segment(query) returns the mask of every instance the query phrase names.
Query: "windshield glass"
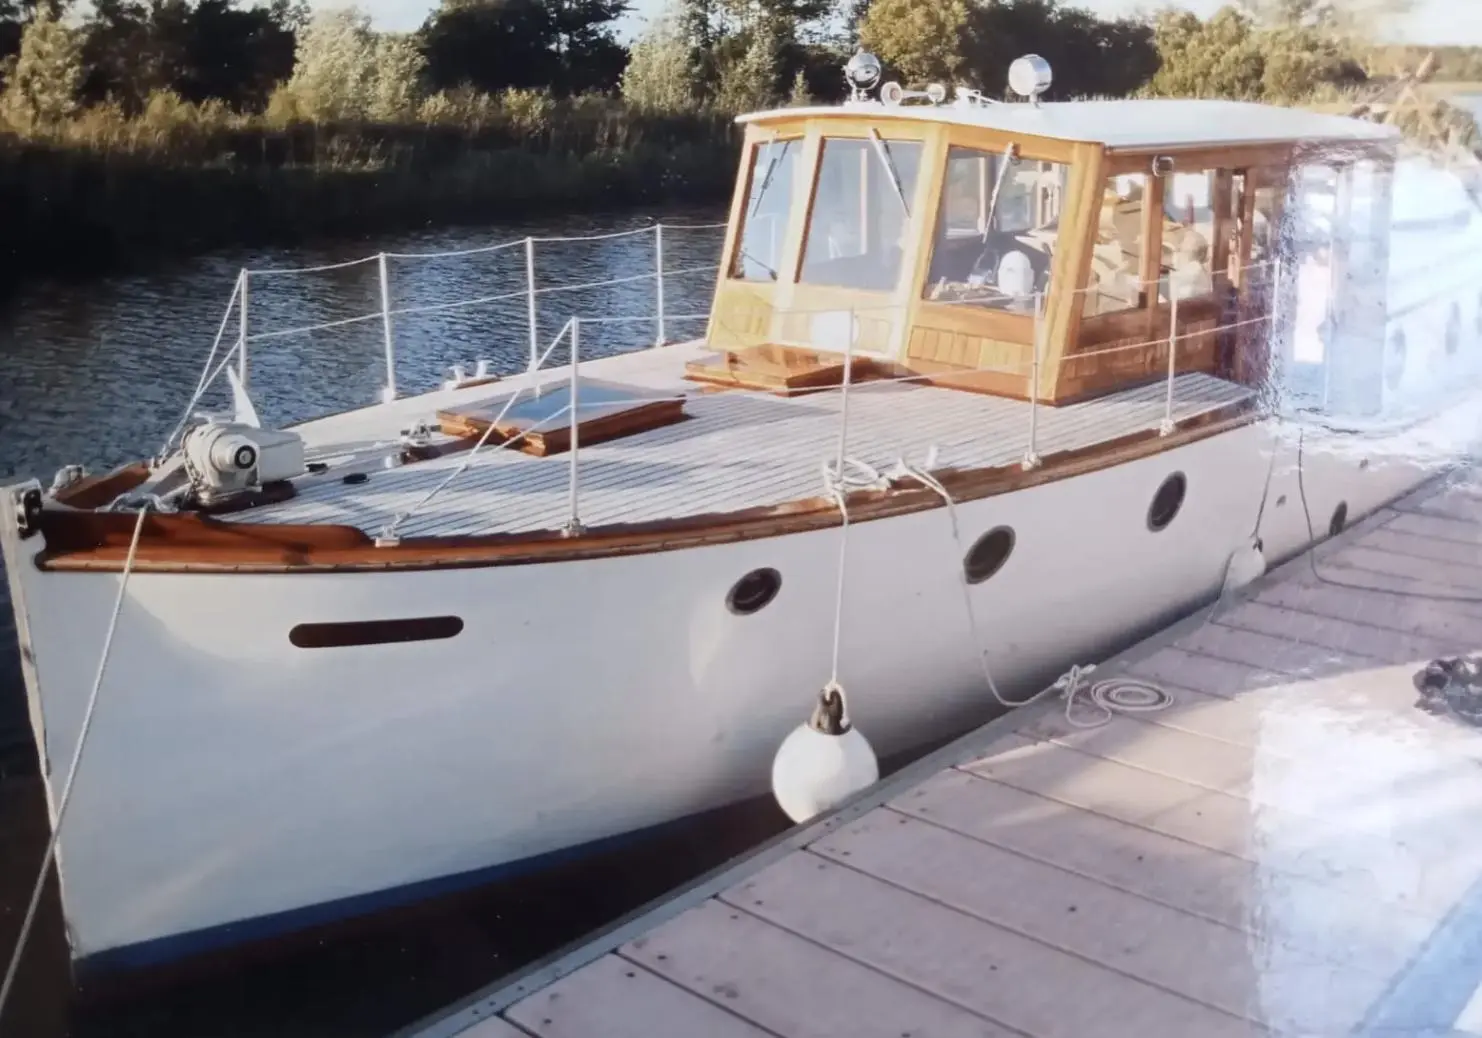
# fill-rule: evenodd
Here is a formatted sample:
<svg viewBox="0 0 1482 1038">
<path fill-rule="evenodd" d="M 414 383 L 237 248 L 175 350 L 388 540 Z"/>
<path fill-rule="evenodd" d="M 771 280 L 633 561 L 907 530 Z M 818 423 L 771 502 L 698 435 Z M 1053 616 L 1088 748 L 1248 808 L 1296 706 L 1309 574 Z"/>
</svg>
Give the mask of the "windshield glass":
<svg viewBox="0 0 1482 1038">
<path fill-rule="evenodd" d="M 913 197 L 919 171 L 922 146 L 919 141 L 827 138 L 823 143 L 799 282 L 880 291 L 895 287 L 901 268 L 904 239 L 910 229 L 909 200 Z"/>
<path fill-rule="evenodd" d="M 736 250 L 729 271 L 731 278 L 753 281 L 776 281 L 781 263 L 782 243 L 792 196 L 797 157 L 801 142 L 795 138 L 766 142 L 753 146 L 749 179 L 749 189 Z"/>
<path fill-rule="evenodd" d="M 1033 293 L 1047 289 L 1068 167 L 1062 164 L 1023 158 L 1007 159 L 1004 154 L 955 146 L 950 149 L 925 295 L 929 299 L 1026 312 L 1032 307 Z"/>
</svg>

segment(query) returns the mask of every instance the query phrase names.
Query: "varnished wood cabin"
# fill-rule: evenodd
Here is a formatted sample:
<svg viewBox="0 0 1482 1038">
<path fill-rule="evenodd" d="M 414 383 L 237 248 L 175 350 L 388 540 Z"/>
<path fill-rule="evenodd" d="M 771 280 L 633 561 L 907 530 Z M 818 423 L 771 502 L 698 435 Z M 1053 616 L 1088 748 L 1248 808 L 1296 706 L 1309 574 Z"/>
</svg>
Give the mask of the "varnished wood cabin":
<svg viewBox="0 0 1482 1038">
<path fill-rule="evenodd" d="M 970 95 L 947 104 L 889 104 L 859 99 L 839 107 L 778 110 L 744 116 L 745 142 L 707 337 L 720 357 L 690 365 L 689 378 L 788 393 L 840 382 L 846 343 L 853 334 L 853 379 L 913 373 L 937 384 L 1059 405 L 1166 375 L 1176 293 L 1177 371 L 1203 371 L 1253 385 L 1262 381 L 1280 294 L 1273 291 L 1277 235 L 1289 184 L 1304 165 L 1361 169 L 1376 241 L 1386 226 L 1398 137 L 1391 128 L 1299 110 L 1223 101 L 1183 100 L 989 103 Z M 1385 257 L 1379 249 L 1361 257 L 1366 269 L 1347 272 L 1363 286 L 1363 306 L 1384 311 Z M 1039 341 L 1038 387 L 1032 385 L 1036 336 Z"/>
</svg>

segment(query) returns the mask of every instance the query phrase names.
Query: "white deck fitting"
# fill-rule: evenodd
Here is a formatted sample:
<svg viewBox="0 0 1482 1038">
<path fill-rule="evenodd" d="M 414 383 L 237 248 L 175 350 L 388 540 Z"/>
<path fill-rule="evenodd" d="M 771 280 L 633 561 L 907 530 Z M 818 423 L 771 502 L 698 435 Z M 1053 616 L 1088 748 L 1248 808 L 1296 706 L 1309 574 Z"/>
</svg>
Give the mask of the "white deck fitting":
<svg viewBox="0 0 1482 1038">
<path fill-rule="evenodd" d="M 686 394 L 687 421 L 579 449 L 580 518 L 587 527 L 721 513 L 824 495 L 821 466 L 836 456 L 842 394 L 825 391 L 791 398 L 738 390 L 707 394 L 680 377 L 684 360 L 705 350 L 668 347 L 583 364 L 584 377 Z M 906 383 L 862 383 L 850 389 L 848 454 L 883 471 L 900 458 L 921 465 L 934 445 L 939 449 L 938 466 L 965 468 L 1017 464 L 1028 446 L 1030 406 L 1027 402 Z M 569 455 L 540 458 L 487 446 L 458 479 L 399 529 L 402 536 L 445 536 L 560 529 L 568 520 Z M 347 524 L 374 533 L 396 514 L 412 506 L 467 458 L 462 452 L 390 471 L 371 467 L 367 484 L 344 485 L 342 468 L 299 480 L 296 499 L 232 515 L 236 521 L 299 524 Z M 1039 407 L 1037 450 L 1043 457 L 1157 427 L 1165 413 L 1166 380 L 1066 407 Z M 505 396 L 524 381 L 523 377 L 490 386 L 400 402 L 301 427 L 314 456 L 333 456 L 337 445 L 394 441 L 399 424 L 461 398 L 463 402 Z M 1248 398 L 1251 390 L 1199 372 L 1175 378 L 1174 419 L 1188 419 Z M 563 369 L 552 369 L 540 381 L 560 384 Z"/>
<path fill-rule="evenodd" d="M 836 815 L 800 830 L 574 952 L 469 1000 L 461 1009 L 412 1031 L 420 1038 L 622 1038 L 629 1035 L 840 1036 L 846 1038 L 1027 1035 L 1042 1038 L 1295 1035 L 1458 1036 L 1478 1028 L 1482 936 L 1482 730 L 1416 710 L 1412 675 L 1433 656 L 1482 650 L 1482 492 L 1473 484 L 1434 483 L 1368 518 L 1309 557 L 1300 557 L 1219 607 L 1178 624 L 1099 669 L 1157 680 L 1176 696 L 1172 709 L 1080 732 L 1065 724 L 1060 701 L 1046 701 L 1000 720 L 885 782 Z"/>
</svg>

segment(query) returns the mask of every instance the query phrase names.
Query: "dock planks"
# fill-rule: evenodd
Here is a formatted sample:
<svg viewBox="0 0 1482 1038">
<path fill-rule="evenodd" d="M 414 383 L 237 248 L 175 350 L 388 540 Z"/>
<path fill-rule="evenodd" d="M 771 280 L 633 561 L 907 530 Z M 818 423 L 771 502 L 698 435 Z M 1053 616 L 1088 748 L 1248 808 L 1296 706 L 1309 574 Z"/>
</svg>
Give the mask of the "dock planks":
<svg viewBox="0 0 1482 1038">
<path fill-rule="evenodd" d="M 1482 651 L 1482 491 L 1465 471 L 1423 488 L 1217 606 L 1171 628 L 1097 670 L 1156 681 L 1175 696 L 1172 708 L 1084 730 L 1067 723 L 1062 700 L 1045 700 L 999 720 L 881 784 L 852 804 L 549 965 L 486 993 L 414 1032 L 422 1036 L 581 1038 L 682 1035 L 895 1038 L 1021 1035 L 1039 1038 L 1379 1034 L 1482 1035 L 1482 729 L 1416 710 L 1413 674 L 1433 657 Z"/>
</svg>

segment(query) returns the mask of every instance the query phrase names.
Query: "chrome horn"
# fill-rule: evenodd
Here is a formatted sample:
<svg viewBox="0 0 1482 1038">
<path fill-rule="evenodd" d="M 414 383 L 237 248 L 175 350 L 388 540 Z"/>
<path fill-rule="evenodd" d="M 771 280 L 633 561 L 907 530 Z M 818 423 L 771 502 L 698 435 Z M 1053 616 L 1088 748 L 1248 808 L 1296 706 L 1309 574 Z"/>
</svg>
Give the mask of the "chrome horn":
<svg viewBox="0 0 1482 1038">
<path fill-rule="evenodd" d="M 947 90 L 945 86 L 936 83 L 930 84 L 925 91 L 906 90 L 900 83 L 892 81 L 883 85 L 880 90 L 880 101 L 887 106 L 898 106 L 910 101 L 926 101 L 933 105 L 941 105 L 947 99 Z"/>
</svg>

